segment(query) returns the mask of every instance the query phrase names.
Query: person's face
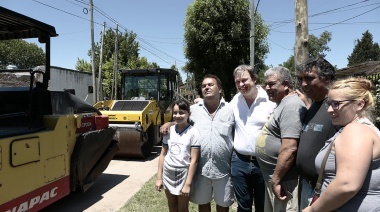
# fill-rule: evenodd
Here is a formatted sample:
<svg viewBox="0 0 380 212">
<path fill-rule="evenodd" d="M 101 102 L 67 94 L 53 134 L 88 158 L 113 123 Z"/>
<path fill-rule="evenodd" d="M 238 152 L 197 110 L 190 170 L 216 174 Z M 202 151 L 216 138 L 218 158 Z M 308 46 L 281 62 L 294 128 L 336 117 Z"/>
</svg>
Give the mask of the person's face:
<svg viewBox="0 0 380 212">
<path fill-rule="evenodd" d="M 265 89 L 268 95 L 269 99 L 270 100 L 278 104 L 279 103 L 280 103 L 282 99 L 286 96 L 286 91 L 288 88 L 287 81 L 286 81 L 282 83 L 279 80 L 277 74 L 273 74 L 273 75 L 267 77 L 265 81 Z"/>
<path fill-rule="evenodd" d="M 212 78 L 205 78 L 202 82 L 202 86 L 201 84 L 203 98 L 206 100 L 206 99 L 215 98 L 220 98 L 221 92 L 222 92 L 220 87 L 219 89 L 216 79 Z"/>
<path fill-rule="evenodd" d="M 173 110 L 173 120 L 177 123 L 175 124 L 182 125 L 186 125 L 189 118 L 190 114 L 188 111 L 179 109 L 179 107 L 178 105 L 174 105 Z"/>
<path fill-rule="evenodd" d="M 256 79 L 252 79 L 248 71 L 246 69 L 245 71 L 238 73 L 237 74 L 235 77 L 235 84 L 237 89 L 243 96 L 252 95 L 256 90 L 257 89 L 255 85 L 256 85 Z"/>
<path fill-rule="evenodd" d="M 314 66 L 311 70 L 307 71 L 304 72 L 298 75 L 297 74 L 297 79 L 300 85 L 302 90 L 305 93 L 306 97 L 307 97 L 314 101 L 322 101 L 326 96 L 328 92 L 328 86 L 330 82 L 328 78 L 324 78 L 320 77 L 315 67 Z"/>
<path fill-rule="evenodd" d="M 346 89 L 333 89 L 335 90 L 330 90 L 327 101 L 325 103 L 326 109 L 327 107 L 327 111 L 330 115 L 332 120 L 332 124 L 340 126 L 344 126 L 351 122 L 357 117 L 357 113 L 362 109 L 358 101 L 348 99 L 345 95 Z"/>
</svg>

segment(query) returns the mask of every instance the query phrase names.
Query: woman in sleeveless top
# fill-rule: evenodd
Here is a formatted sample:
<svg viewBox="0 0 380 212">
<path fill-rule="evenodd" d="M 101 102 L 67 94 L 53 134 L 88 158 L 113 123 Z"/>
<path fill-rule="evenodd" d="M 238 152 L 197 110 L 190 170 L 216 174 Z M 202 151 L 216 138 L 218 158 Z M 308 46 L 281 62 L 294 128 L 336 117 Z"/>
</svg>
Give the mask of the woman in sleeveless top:
<svg viewBox="0 0 380 212">
<path fill-rule="evenodd" d="M 321 163 L 326 153 L 329 146 L 333 145 L 325 166 L 325 172 L 323 178 L 323 184 L 321 196 L 313 205 L 306 208 L 302 211 L 374 211 L 380 204 L 380 132 L 371 121 L 371 114 L 375 104 L 373 95 L 371 94 L 372 86 L 371 81 L 361 78 L 350 78 L 337 81 L 331 85 L 326 104 L 326 108 L 332 119 L 333 125 L 344 126 L 334 137 L 328 140 L 317 156 L 315 164 L 318 171 L 321 167 Z"/>
</svg>

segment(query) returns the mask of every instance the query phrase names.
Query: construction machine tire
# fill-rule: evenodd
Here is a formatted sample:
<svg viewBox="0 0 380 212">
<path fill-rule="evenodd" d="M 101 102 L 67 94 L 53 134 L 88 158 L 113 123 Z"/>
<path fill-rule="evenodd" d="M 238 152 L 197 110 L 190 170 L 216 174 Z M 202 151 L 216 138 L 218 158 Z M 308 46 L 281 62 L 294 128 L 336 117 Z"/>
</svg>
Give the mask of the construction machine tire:
<svg viewBox="0 0 380 212">
<path fill-rule="evenodd" d="M 116 133 L 116 138 L 118 141 L 119 150 L 116 155 L 117 157 L 130 158 L 142 158 L 144 159 L 150 156 L 153 149 L 154 142 L 153 139 L 148 139 L 148 134 L 145 132 L 141 132 L 134 129 L 126 129 L 122 130 L 118 130 Z"/>
</svg>

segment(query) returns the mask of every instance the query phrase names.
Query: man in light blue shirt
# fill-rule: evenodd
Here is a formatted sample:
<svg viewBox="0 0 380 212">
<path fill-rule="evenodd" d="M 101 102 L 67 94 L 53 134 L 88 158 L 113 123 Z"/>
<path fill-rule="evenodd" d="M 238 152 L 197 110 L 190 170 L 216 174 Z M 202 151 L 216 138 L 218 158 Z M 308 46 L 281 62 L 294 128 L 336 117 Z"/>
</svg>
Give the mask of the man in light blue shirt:
<svg viewBox="0 0 380 212">
<path fill-rule="evenodd" d="M 210 203 L 213 197 L 216 204 L 216 211 L 220 212 L 224 211 L 228 211 L 234 200 L 234 196 L 230 173 L 231 169 L 230 164 L 233 147 L 234 113 L 228 103 L 222 98 L 222 91 L 221 82 L 219 78 L 213 75 L 206 75 L 202 81 L 202 91 L 203 99 L 191 106 L 191 114 L 190 119 L 194 122 L 194 126 L 200 133 L 199 141 L 201 148 L 201 157 L 199 158 L 197 170 L 190 195 L 190 201 L 198 205 L 199 211 L 211 211 L 211 205 Z M 165 132 L 170 124 L 166 124 L 161 127 L 161 132 Z"/>
</svg>

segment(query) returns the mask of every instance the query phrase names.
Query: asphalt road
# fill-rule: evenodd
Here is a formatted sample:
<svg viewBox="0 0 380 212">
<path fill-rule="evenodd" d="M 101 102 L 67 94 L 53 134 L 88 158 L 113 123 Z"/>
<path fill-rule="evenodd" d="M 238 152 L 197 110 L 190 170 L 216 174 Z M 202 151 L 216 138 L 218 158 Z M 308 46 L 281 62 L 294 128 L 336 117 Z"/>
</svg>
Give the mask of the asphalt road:
<svg viewBox="0 0 380 212">
<path fill-rule="evenodd" d="M 73 193 L 42 210 L 44 212 L 48 212 L 52 211 L 57 212 L 68 212 L 66 211 L 75 212 L 84 211 L 91 212 L 116 211 L 123 207 L 126 202 L 157 172 L 158 158 L 160 147 L 155 147 L 150 157 L 145 160 L 121 159 L 113 159 L 105 171 L 85 193 Z"/>
</svg>

